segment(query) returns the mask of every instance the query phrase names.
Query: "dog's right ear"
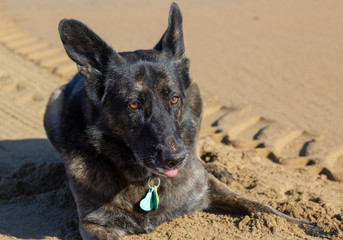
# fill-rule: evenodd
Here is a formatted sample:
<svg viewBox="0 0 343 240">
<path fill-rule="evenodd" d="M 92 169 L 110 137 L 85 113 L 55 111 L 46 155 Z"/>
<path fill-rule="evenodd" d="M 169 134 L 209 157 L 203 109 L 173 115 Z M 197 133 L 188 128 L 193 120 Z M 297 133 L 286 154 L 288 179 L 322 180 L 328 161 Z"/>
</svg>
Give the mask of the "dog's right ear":
<svg viewBox="0 0 343 240">
<path fill-rule="evenodd" d="M 96 34 L 89 28 L 81 22 L 73 19 L 62 19 L 59 24 L 59 34 L 65 49 L 68 55 L 77 65 L 80 74 L 87 80 L 89 79 L 91 75 L 97 75 L 98 78 L 105 75 L 106 69 L 109 62 L 114 60 L 115 64 L 119 64 L 122 60 L 120 56 L 109 46 Z"/>
</svg>

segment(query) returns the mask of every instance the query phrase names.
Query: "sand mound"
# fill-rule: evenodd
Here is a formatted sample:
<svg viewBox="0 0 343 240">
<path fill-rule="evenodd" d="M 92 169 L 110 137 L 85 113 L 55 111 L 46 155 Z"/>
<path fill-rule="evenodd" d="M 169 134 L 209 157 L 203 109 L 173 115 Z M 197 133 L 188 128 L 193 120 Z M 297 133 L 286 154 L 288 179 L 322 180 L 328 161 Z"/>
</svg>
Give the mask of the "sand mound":
<svg viewBox="0 0 343 240">
<path fill-rule="evenodd" d="M 315 222 L 329 233 L 332 239 L 339 239 L 343 237 L 343 226 L 342 222 L 343 214 L 341 210 L 343 193 L 341 184 L 328 180 L 324 174 L 315 178 L 298 168 L 291 169 L 274 163 L 268 159 L 261 157 L 251 150 L 244 151 L 235 149 L 232 147 L 216 143 L 208 137 L 203 137 L 200 142 L 200 153 L 204 160 L 208 161 L 211 155 L 211 163 L 204 163 L 219 166 L 212 171 L 216 174 L 223 173 L 220 178 L 225 182 L 230 182 L 233 189 L 249 197 L 271 205 L 280 211 L 295 217 Z M 2 213 L 0 220 L 0 232 L 4 238 L 8 235 L 20 238 L 30 238 L 39 239 L 45 237 L 63 239 L 79 239 L 80 237 L 77 231 L 77 215 L 72 195 L 67 185 L 63 163 L 60 162 L 51 148 L 38 156 L 31 155 L 30 151 L 38 150 L 42 144 L 48 144 L 43 140 L 36 140 L 34 144 L 30 142 L 21 141 L 1 142 L 1 159 L 7 158 L 9 151 L 15 158 L 26 157 L 18 167 L 11 175 L 0 177 L 0 209 Z M 159 226 L 154 233 L 137 236 L 129 236 L 125 239 L 197 239 L 206 235 L 205 239 L 227 239 L 228 235 L 238 239 L 275 239 L 276 236 L 283 239 L 314 239 L 305 234 L 302 230 L 278 217 L 261 213 L 253 214 L 249 216 L 216 214 L 203 212 L 189 216 L 184 216 Z M 31 150 L 19 154 L 14 151 L 18 145 Z M 46 159 L 47 163 L 38 163 L 34 158 Z M 228 173 L 227 169 L 230 169 L 232 176 Z"/>
</svg>

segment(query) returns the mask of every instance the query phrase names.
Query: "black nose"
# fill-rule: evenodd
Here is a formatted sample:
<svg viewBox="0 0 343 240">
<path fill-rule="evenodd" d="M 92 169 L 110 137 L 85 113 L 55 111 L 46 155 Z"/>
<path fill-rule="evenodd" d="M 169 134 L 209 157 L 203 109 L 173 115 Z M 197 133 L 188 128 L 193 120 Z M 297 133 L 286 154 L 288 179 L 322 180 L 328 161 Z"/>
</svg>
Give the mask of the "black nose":
<svg viewBox="0 0 343 240">
<path fill-rule="evenodd" d="M 186 151 L 181 151 L 176 153 L 167 151 L 163 154 L 164 156 L 164 165 L 168 168 L 175 168 L 182 164 L 186 157 Z"/>
</svg>

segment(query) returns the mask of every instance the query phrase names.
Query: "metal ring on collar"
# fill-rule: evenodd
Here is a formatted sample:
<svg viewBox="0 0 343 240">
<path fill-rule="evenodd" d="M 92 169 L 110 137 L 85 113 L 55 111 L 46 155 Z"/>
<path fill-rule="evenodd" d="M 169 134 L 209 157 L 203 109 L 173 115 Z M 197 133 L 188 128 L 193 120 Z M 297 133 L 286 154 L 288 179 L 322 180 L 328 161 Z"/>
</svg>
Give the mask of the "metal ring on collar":
<svg viewBox="0 0 343 240">
<path fill-rule="evenodd" d="M 157 189 L 160 185 L 160 178 L 157 177 L 158 183 L 156 187 Z M 151 182 L 152 178 L 149 178 L 148 183 L 149 188 L 153 187 L 150 185 L 150 180 Z M 153 184 L 153 186 L 154 186 L 154 185 Z"/>
</svg>

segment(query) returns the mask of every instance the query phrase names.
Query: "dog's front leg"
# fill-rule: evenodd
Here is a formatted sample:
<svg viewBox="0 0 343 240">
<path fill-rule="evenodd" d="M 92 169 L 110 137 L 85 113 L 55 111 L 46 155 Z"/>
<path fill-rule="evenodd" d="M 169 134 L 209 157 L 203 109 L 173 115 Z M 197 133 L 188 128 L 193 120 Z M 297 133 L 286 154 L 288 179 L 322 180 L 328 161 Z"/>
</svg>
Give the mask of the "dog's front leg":
<svg viewBox="0 0 343 240">
<path fill-rule="evenodd" d="M 119 229 L 113 229 L 115 228 L 108 229 L 107 227 L 92 223 L 88 222 L 82 222 L 84 223 L 80 223 L 79 230 L 83 240 L 121 240 L 124 235 L 123 231 Z"/>
<path fill-rule="evenodd" d="M 280 212 L 274 209 L 270 206 L 254 201 L 248 199 L 236 193 L 228 187 L 228 186 L 221 182 L 212 175 L 208 174 L 209 191 L 210 209 L 212 210 L 230 212 L 230 213 L 249 214 L 259 212 L 264 212 L 270 214 L 274 214 L 285 219 L 290 222 L 296 224 L 306 232 L 307 234 L 321 237 L 325 236 L 324 231 L 322 228 L 316 226 L 316 224 L 307 221 L 294 218 Z"/>
</svg>

